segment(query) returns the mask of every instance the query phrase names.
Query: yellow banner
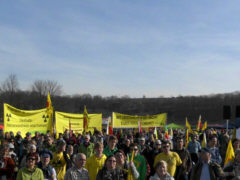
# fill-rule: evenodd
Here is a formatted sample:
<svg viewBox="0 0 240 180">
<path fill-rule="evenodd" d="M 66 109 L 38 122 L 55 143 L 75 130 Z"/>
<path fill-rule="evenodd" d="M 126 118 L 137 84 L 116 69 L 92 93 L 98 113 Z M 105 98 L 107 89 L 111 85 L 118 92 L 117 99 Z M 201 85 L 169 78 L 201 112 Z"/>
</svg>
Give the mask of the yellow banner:
<svg viewBox="0 0 240 180">
<path fill-rule="evenodd" d="M 45 133 L 49 130 L 50 132 L 52 129 L 52 120 L 50 116 L 48 115 L 47 110 L 46 108 L 37 110 L 21 110 L 7 104 L 4 104 L 4 132 L 8 132 L 12 131 L 15 135 L 18 131 L 21 131 L 22 136 L 25 137 L 26 133 L 29 132 L 33 134 L 36 130 L 37 131 L 41 133 Z"/>
<path fill-rule="evenodd" d="M 63 133 L 66 131 L 64 130 L 69 130 L 70 125 L 71 127 L 71 130 L 75 133 L 82 133 L 83 131 L 83 114 L 77 114 L 61 112 L 55 111 L 56 127 L 56 131 L 57 137 L 59 133 Z M 101 131 L 102 129 L 102 114 L 88 114 L 89 119 L 87 132 L 88 131 L 94 132 L 94 128 Z M 69 123 L 70 121 L 70 124 Z"/>
<path fill-rule="evenodd" d="M 164 127 L 166 123 L 167 115 L 166 113 L 159 114 L 155 115 L 139 116 L 135 116 L 122 114 L 113 112 L 113 128 L 123 128 L 121 127 L 128 128 L 137 128 L 140 120 L 142 129 L 143 128 L 146 127 Z"/>
</svg>

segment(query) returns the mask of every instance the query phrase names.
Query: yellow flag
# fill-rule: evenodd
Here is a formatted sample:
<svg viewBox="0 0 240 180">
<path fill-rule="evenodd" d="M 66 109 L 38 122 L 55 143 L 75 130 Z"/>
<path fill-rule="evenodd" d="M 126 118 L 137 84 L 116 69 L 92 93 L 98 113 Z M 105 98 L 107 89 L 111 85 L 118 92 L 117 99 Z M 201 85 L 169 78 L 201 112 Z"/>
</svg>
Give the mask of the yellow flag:
<svg viewBox="0 0 240 180">
<path fill-rule="evenodd" d="M 186 133 L 186 135 L 185 148 L 187 148 L 189 141 L 189 130 L 187 128 Z"/>
<path fill-rule="evenodd" d="M 134 178 L 131 170 L 131 166 L 129 166 L 127 178 L 127 180 L 134 180 Z M 131 156 L 131 161 L 133 162 L 134 155 L 134 151 L 133 149 Z"/>
<path fill-rule="evenodd" d="M 229 161 L 233 161 L 235 157 L 234 149 L 233 148 L 231 139 L 230 138 L 227 149 L 226 154 L 224 165 L 226 165 Z"/>
<path fill-rule="evenodd" d="M 202 126 L 202 130 L 203 132 L 206 128 L 207 130 L 207 121 L 205 121 L 203 127 Z"/>
<path fill-rule="evenodd" d="M 203 133 L 203 138 L 201 146 L 203 148 L 207 147 L 207 144 L 206 135 L 207 134 Z"/>
<path fill-rule="evenodd" d="M 193 133 L 192 128 L 191 130 L 191 126 L 188 121 L 186 117 L 186 125 L 187 129 L 191 132 L 189 133 Z"/>
<path fill-rule="evenodd" d="M 232 140 L 235 139 L 236 139 L 236 128 L 234 128 L 233 131 Z"/>
<path fill-rule="evenodd" d="M 158 140 L 158 136 L 157 127 L 155 127 L 154 131 L 155 137 L 156 135 L 156 140 Z"/>
</svg>

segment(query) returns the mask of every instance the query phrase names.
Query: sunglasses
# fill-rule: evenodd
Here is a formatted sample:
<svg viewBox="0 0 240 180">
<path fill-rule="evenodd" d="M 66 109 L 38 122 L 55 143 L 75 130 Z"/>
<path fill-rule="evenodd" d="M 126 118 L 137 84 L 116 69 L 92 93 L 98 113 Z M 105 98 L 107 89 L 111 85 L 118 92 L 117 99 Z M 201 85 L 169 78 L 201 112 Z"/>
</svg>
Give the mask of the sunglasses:
<svg viewBox="0 0 240 180">
<path fill-rule="evenodd" d="M 135 150 L 133 151 L 138 151 L 138 149 L 136 148 L 130 150 L 132 151 Z"/>
<path fill-rule="evenodd" d="M 163 148 L 169 148 L 171 146 L 163 146 Z"/>
<path fill-rule="evenodd" d="M 115 160 L 108 160 L 108 162 L 112 162 L 115 163 L 117 161 Z"/>
<path fill-rule="evenodd" d="M 34 158 L 28 158 L 28 160 L 30 160 L 34 161 L 36 159 Z"/>
</svg>

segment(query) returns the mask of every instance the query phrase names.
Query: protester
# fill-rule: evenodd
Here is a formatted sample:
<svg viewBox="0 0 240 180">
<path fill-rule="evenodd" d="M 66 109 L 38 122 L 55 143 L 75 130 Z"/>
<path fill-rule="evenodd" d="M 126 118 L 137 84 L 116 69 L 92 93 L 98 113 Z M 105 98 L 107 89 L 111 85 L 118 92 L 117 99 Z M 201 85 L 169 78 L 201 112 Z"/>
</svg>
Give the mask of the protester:
<svg viewBox="0 0 240 180">
<path fill-rule="evenodd" d="M 13 179 L 15 164 L 13 159 L 10 157 L 9 152 L 9 148 L 6 144 L 5 146 L 1 147 L 0 152 L 0 179 L 3 180 L 1 179 L 11 180 Z"/>
<path fill-rule="evenodd" d="M 67 171 L 64 177 L 64 180 L 89 180 L 90 178 L 88 172 L 88 170 L 84 168 L 86 161 L 86 155 L 82 153 L 78 153 L 74 158 L 74 162 L 75 166 L 74 166 Z"/>
<path fill-rule="evenodd" d="M 44 180 L 44 176 L 42 170 L 36 167 L 36 164 L 38 157 L 35 153 L 29 153 L 27 156 L 27 162 L 26 167 L 21 168 L 18 173 L 17 176 L 17 180 Z"/>
<path fill-rule="evenodd" d="M 215 146 L 217 146 L 217 140 L 218 142 L 217 137 L 216 135 L 213 135 L 209 137 L 208 149 L 210 150 L 211 154 L 211 161 L 213 162 L 217 162 L 215 163 L 221 164 L 222 160 L 219 150 L 219 148 Z"/>
<path fill-rule="evenodd" d="M 107 157 L 111 155 L 115 155 L 114 154 L 117 150 L 116 143 L 117 145 L 117 138 L 114 136 L 110 136 L 108 140 L 108 144 L 104 150 L 103 152 Z"/>
<path fill-rule="evenodd" d="M 135 180 L 136 179 L 139 177 L 139 174 L 133 162 L 134 161 L 129 160 L 128 162 L 126 159 L 126 157 L 123 151 L 121 150 L 117 150 L 115 153 L 116 160 L 117 166 L 117 168 L 124 170 L 126 172 L 128 172 L 130 169 L 131 167 L 131 174 Z"/>
<path fill-rule="evenodd" d="M 126 180 L 127 178 L 127 172 L 124 171 L 118 168 L 116 168 L 116 159 L 114 155 L 109 155 L 106 160 L 105 163 L 104 167 L 100 170 L 99 171 L 97 175 L 96 180 Z"/>
<path fill-rule="evenodd" d="M 179 157 L 181 158 L 182 164 L 177 170 L 175 177 L 176 180 L 188 180 L 189 178 L 189 174 L 191 170 L 192 166 L 192 163 L 191 156 L 188 150 L 184 148 L 184 141 L 183 137 L 179 136 L 176 141 L 176 148 L 175 152 L 178 153 Z"/>
<path fill-rule="evenodd" d="M 86 166 L 85 166 L 89 173 L 90 179 L 91 180 L 96 180 L 96 178 L 98 171 L 102 169 L 104 165 L 105 161 L 107 157 L 103 154 L 103 144 L 99 142 L 96 142 L 94 146 L 94 150 L 95 154 L 91 156 L 91 157 L 87 159 Z"/>
<path fill-rule="evenodd" d="M 201 149 L 200 158 L 200 162 L 199 162 L 193 167 L 193 171 L 192 171 L 190 180 L 216 180 L 217 178 L 224 177 L 224 173 L 222 169 L 218 163 L 212 162 L 211 161 L 211 151 L 207 148 L 203 148 Z"/>
<path fill-rule="evenodd" d="M 69 160 L 69 156 L 68 158 L 65 152 L 64 152 L 66 148 L 66 142 L 63 140 L 59 140 L 57 144 L 56 152 L 53 154 L 53 158 L 50 163 L 55 169 L 57 174 L 57 179 L 59 180 L 63 180 L 64 178 L 64 176 L 66 172 L 66 167 Z"/>
<path fill-rule="evenodd" d="M 167 171 L 167 163 L 164 161 L 163 160 L 159 161 L 156 165 L 155 170 L 156 168 L 156 172 L 153 177 L 152 175 L 149 180 L 174 180 L 174 179 Z"/>
<path fill-rule="evenodd" d="M 239 180 L 240 178 L 240 149 L 239 149 L 235 151 L 235 158 L 233 162 L 230 161 L 229 163 L 225 165 L 224 170 L 224 172 L 229 172 L 229 173 L 226 178 L 226 180 Z"/>
<path fill-rule="evenodd" d="M 83 153 L 85 154 L 88 159 L 91 155 L 92 156 L 94 149 L 94 144 L 90 142 L 90 135 L 86 135 L 84 138 L 84 141 L 81 145 L 80 143 L 79 150 L 78 152 Z"/>
<path fill-rule="evenodd" d="M 56 172 L 54 168 L 48 163 L 50 163 L 50 159 L 52 159 L 53 155 L 52 156 L 52 152 L 47 149 L 45 149 L 40 152 L 40 157 L 41 161 L 37 164 L 38 168 L 40 168 L 42 171 L 44 176 L 44 180 L 57 180 L 56 176 Z"/>
<path fill-rule="evenodd" d="M 198 161 L 198 153 L 201 149 L 200 141 L 199 143 L 197 140 L 198 136 L 195 132 L 193 135 L 192 133 L 192 138 L 190 142 L 188 143 L 187 150 L 190 152 L 192 161 L 195 163 L 199 162 Z"/>
<path fill-rule="evenodd" d="M 141 155 L 140 155 L 138 147 L 138 144 L 134 143 L 130 145 L 130 151 L 131 155 L 129 157 L 130 160 L 132 158 L 132 154 L 134 155 L 133 160 L 134 164 L 136 167 L 139 174 L 139 177 L 135 180 L 144 180 L 146 178 L 147 172 L 146 162 L 145 158 Z"/>
<path fill-rule="evenodd" d="M 170 149 L 170 142 L 167 140 L 166 140 L 162 142 L 162 146 L 163 152 L 156 156 L 154 160 L 154 167 L 156 167 L 156 166 L 158 162 L 158 161 L 163 160 L 167 162 L 168 166 L 168 173 L 172 176 L 176 175 L 175 174 L 176 168 L 182 164 L 182 162 L 179 156 L 176 152 L 171 152 Z"/>
</svg>

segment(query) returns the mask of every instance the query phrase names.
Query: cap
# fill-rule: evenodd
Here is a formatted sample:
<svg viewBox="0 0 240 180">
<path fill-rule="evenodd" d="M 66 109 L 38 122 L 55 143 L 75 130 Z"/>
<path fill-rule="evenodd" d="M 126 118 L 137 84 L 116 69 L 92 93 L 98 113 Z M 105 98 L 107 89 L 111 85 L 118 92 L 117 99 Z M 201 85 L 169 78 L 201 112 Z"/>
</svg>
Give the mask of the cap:
<svg viewBox="0 0 240 180">
<path fill-rule="evenodd" d="M 41 156 L 41 157 L 46 158 L 50 158 L 50 154 L 48 153 L 43 153 Z"/>
<path fill-rule="evenodd" d="M 207 148 L 203 148 L 199 151 L 201 152 L 205 152 L 210 153 L 212 152 Z"/>
<path fill-rule="evenodd" d="M 50 158 L 51 160 L 53 156 L 51 151 L 47 149 L 42 150 L 40 153 L 39 153 L 41 157 L 46 158 Z"/>
<path fill-rule="evenodd" d="M 32 133 L 28 132 L 27 131 L 26 136 L 30 136 L 31 134 Z"/>
<path fill-rule="evenodd" d="M 141 141 L 145 141 L 145 138 L 143 137 L 140 138 Z"/>
</svg>

